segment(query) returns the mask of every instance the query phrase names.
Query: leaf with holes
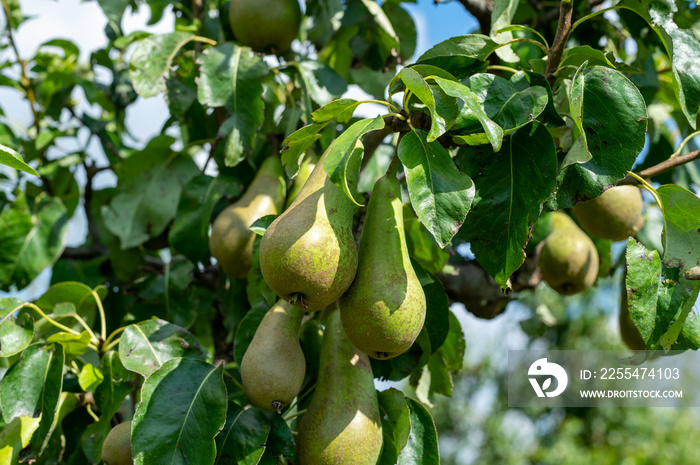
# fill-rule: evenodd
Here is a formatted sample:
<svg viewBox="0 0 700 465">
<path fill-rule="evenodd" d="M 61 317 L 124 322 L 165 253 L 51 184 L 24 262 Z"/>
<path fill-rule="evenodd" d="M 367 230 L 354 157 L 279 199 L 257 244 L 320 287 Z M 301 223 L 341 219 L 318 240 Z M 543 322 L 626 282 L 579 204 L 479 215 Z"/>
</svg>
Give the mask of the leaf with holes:
<svg viewBox="0 0 700 465">
<path fill-rule="evenodd" d="M 169 360 L 177 357 L 193 359 L 205 360 L 211 356 L 201 345 L 192 334 L 180 327 L 159 319 L 152 319 L 128 326 L 123 332 L 119 345 L 119 354 L 121 361 L 126 369 L 140 374 L 144 376 L 149 376 Z"/>
<path fill-rule="evenodd" d="M 170 64 L 175 53 L 194 35 L 190 33 L 181 31 L 170 33 L 150 36 L 138 43 L 131 57 L 129 74 L 134 88 L 139 95 L 145 98 L 154 96 L 166 90 L 166 78 L 170 71 Z"/>
</svg>

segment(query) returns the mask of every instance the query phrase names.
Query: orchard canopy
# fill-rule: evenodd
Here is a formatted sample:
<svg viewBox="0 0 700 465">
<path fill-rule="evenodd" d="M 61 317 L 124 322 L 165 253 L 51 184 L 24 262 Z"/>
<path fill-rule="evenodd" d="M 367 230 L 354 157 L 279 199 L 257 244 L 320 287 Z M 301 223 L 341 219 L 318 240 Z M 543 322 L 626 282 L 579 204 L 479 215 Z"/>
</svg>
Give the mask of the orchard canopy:
<svg viewBox="0 0 700 465">
<path fill-rule="evenodd" d="M 386 465 L 494 463 L 699 463 L 700 419 L 693 412 L 644 409 L 507 409 L 507 349 L 632 349 L 639 364 L 668 351 L 699 350 L 700 234 L 700 6 L 688 0 L 345 0 L 91 0 L 0 0 L 0 464 L 337 464 Z M 103 24 L 98 41 L 80 40 L 81 29 Z M 432 41 L 443 30 L 454 30 L 453 37 Z M 140 129 L 159 122 L 148 136 Z"/>
</svg>

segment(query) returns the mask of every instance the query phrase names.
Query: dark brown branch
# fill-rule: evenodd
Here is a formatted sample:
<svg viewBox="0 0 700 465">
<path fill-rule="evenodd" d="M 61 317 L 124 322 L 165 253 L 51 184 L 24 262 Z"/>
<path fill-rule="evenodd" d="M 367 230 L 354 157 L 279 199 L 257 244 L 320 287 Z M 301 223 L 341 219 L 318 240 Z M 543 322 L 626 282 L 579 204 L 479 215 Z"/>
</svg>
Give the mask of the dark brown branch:
<svg viewBox="0 0 700 465">
<path fill-rule="evenodd" d="M 93 215 L 92 206 L 93 184 L 93 179 L 97 173 L 102 170 L 94 166 L 94 164 L 90 165 L 83 161 L 83 166 L 86 172 L 86 181 L 84 195 L 84 209 L 86 216 L 88 231 L 94 245 L 98 246 L 102 246 L 96 222 Z"/>
<path fill-rule="evenodd" d="M 571 31 L 571 24 L 573 5 L 571 0 L 562 0 L 559 13 L 559 20 L 557 29 L 553 43 L 548 54 L 545 75 L 552 87 L 556 79 L 554 75 L 558 68 L 561 61 L 562 55 Z"/>
<path fill-rule="evenodd" d="M 700 159 L 700 150 L 696 150 L 686 154 L 668 159 L 658 164 L 643 170 L 636 174 L 643 178 L 650 178 L 666 172 L 684 164 Z M 633 177 L 628 175 L 617 184 L 620 185 L 632 185 L 637 184 L 640 182 Z"/>
<path fill-rule="evenodd" d="M 108 255 L 109 251 L 107 248 L 101 245 L 94 245 L 76 247 L 66 247 L 62 253 L 61 258 L 75 260 L 90 260 L 102 256 Z"/>
</svg>

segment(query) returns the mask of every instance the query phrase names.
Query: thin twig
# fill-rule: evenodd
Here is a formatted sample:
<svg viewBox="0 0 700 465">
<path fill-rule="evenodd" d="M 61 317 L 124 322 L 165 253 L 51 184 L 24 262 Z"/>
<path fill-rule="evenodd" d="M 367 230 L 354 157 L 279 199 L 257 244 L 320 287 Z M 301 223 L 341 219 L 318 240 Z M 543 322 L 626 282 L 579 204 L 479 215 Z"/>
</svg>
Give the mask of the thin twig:
<svg viewBox="0 0 700 465">
<path fill-rule="evenodd" d="M 562 55 L 568 39 L 571 29 L 571 24 L 573 5 L 571 0 L 562 0 L 559 15 L 559 20 L 557 29 L 554 40 L 548 54 L 545 75 L 550 84 L 553 85 L 556 79 L 554 75 L 561 61 Z"/>
<path fill-rule="evenodd" d="M 700 150 L 696 150 L 686 154 L 665 160 L 658 164 L 640 171 L 637 175 L 642 178 L 650 178 L 661 174 L 687 163 L 700 159 Z M 630 185 L 639 184 L 639 181 L 629 174 L 617 184 L 620 185 Z"/>
</svg>

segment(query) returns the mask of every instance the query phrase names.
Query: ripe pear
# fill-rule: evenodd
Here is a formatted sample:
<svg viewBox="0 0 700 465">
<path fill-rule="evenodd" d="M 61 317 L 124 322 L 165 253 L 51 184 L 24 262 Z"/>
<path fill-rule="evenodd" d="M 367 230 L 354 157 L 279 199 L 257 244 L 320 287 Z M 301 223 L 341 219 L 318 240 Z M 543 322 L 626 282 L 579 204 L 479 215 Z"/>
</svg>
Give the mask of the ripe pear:
<svg viewBox="0 0 700 465">
<path fill-rule="evenodd" d="M 347 289 L 354 279 L 357 268 L 357 250 L 352 231 L 354 211 L 354 204 L 341 189 L 331 182 L 323 166 L 330 147 L 319 161 L 301 190 L 288 209 L 272 222 L 262 238 L 259 251 L 261 271 L 266 283 L 279 297 L 308 312 L 322 310 L 337 300 Z"/>
<path fill-rule="evenodd" d="M 243 382 L 243 390 L 252 404 L 264 410 L 279 411 L 296 397 L 306 374 L 306 363 L 299 341 L 299 329 L 304 313 L 281 299 L 266 313 L 241 361 L 241 378 Z"/>
<path fill-rule="evenodd" d="M 624 185 L 610 188 L 601 195 L 588 201 L 576 204 L 572 209 L 572 214 L 584 230 L 590 234 L 605 239 L 616 241 L 625 239 L 633 235 L 642 227 L 644 220 L 642 213 L 643 203 L 640 189 L 634 186 Z"/>
<path fill-rule="evenodd" d="M 223 271 L 232 278 L 245 278 L 252 267 L 252 251 L 255 235 L 250 229 L 251 224 L 263 216 L 277 214 L 282 210 L 285 198 L 285 180 L 282 166 L 279 158 L 275 156 L 270 156 L 262 163 L 255 177 L 244 194 L 239 200 L 225 208 L 217 217 L 213 224 L 209 245 L 211 253 L 217 260 Z"/>
<path fill-rule="evenodd" d="M 229 8 L 229 19 L 231 28 L 239 42 L 250 47 L 257 52 L 264 53 L 272 52 L 279 54 L 286 52 L 298 34 L 301 21 L 301 9 L 297 0 L 231 0 Z"/>
<path fill-rule="evenodd" d="M 316 159 L 317 157 L 309 153 L 307 153 L 300 167 L 297 175 L 292 186 L 287 193 L 287 198 L 285 206 L 285 209 L 289 208 L 301 190 L 316 166 Z"/>
<path fill-rule="evenodd" d="M 399 182 L 394 175 L 380 178 L 373 188 L 367 209 L 359 247 L 358 273 L 348 291 L 342 296 L 341 315 L 346 333 L 356 347 L 373 358 L 382 359 L 392 358 L 406 351 L 413 343 L 422 329 L 426 313 L 426 297 L 410 261 L 404 232 L 403 213 Z"/>
<path fill-rule="evenodd" d="M 102 447 L 102 460 L 107 465 L 133 465 L 130 437 L 131 435 L 131 421 L 127 421 L 119 424 L 112 429 L 106 437 Z"/>
<path fill-rule="evenodd" d="M 599 258 L 594 244 L 588 236 L 565 214 L 561 212 L 555 212 L 552 218 L 552 231 L 547 237 L 541 249 L 538 263 L 543 278 L 549 286 L 559 293 L 565 295 L 571 295 L 581 292 L 592 285 L 597 277 L 599 265 Z"/>
<path fill-rule="evenodd" d="M 343 329 L 339 312 L 335 307 L 328 316 L 321 349 L 320 367 L 316 387 L 310 404 L 299 425 L 297 445 L 297 455 L 300 465 L 375 465 L 380 455 L 382 444 L 382 430 L 377 398 L 373 380 L 372 370 L 367 356 L 352 346 Z"/>
</svg>

